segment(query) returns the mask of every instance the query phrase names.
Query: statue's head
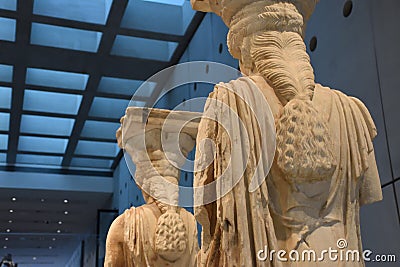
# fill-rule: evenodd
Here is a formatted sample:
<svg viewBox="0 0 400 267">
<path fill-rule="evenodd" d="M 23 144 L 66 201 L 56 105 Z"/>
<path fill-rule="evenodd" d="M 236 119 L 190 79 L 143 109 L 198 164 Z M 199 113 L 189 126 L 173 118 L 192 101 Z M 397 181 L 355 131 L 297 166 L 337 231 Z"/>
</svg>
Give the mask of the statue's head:
<svg viewBox="0 0 400 267">
<path fill-rule="evenodd" d="M 297 33 L 302 37 L 304 36 L 305 26 L 319 0 L 229 0 L 191 0 L 191 4 L 195 10 L 214 13 L 221 17 L 229 29 L 227 40 L 229 50 L 233 57 L 240 60 L 241 66 L 247 68 L 252 66 L 254 62 L 250 55 L 251 44 L 250 40 L 252 36 L 268 31 L 291 32 Z"/>
<path fill-rule="evenodd" d="M 271 5 L 277 3 L 289 3 L 295 5 L 299 12 L 303 17 L 306 22 L 313 12 L 315 7 L 319 0 L 228 0 L 191 0 L 191 3 L 194 10 L 206 12 L 212 12 L 222 17 L 225 23 L 229 26 L 229 21 L 235 14 L 237 12 L 245 6 L 255 5 L 256 3 L 260 3 L 266 6 Z"/>
</svg>

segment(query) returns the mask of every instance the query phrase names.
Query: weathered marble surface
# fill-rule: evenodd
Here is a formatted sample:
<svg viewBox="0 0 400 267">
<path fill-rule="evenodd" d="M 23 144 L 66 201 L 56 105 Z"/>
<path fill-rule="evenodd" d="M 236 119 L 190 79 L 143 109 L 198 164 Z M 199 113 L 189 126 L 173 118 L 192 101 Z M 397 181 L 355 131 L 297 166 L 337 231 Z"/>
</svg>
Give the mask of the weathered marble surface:
<svg viewBox="0 0 400 267">
<path fill-rule="evenodd" d="M 112 223 L 107 237 L 105 267 L 136 266 L 195 266 L 198 249 L 197 226 L 193 215 L 177 205 L 179 194 L 177 185 L 179 181 L 179 167 L 184 163 L 184 159 L 194 146 L 197 132 L 198 120 L 188 122 L 193 115 L 189 112 L 178 112 L 156 109 L 147 109 L 131 107 L 126 110 L 126 114 L 121 120 L 121 127 L 116 134 L 120 147 L 125 149 L 132 159 L 136 166 L 135 180 L 142 191 L 146 202 L 144 206 L 129 208 Z M 173 149 L 169 143 L 175 141 Z"/>
<path fill-rule="evenodd" d="M 202 244 L 198 262 L 199 266 L 364 266 L 363 259 L 357 262 L 341 260 L 333 261 L 327 257 L 318 260 L 323 250 L 338 249 L 338 240 L 346 240 L 347 246 L 343 249 L 358 251 L 362 256 L 362 250 L 359 223 L 359 206 L 381 200 L 382 195 L 372 141 L 377 134 L 375 125 L 367 109 L 360 100 L 316 83 L 313 70 L 302 38 L 306 24 L 318 0 L 290 0 L 286 1 L 268 0 L 190 0 L 194 9 L 215 13 L 220 16 L 229 28 L 228 45 L 231 55 L 239 60 L 241 71 L 248 76 L 225 84 L 218 84 L 208 100 L 204 113 L 213 115 L 217 121 L 230 121 L 233 126 L 236 119 L 221 110 L 215 102 L 223 103 L 235 110 L 245 125 L 250 140 L 240 140 L 243 150 L 247 143 L 253 148 L 242 180 L 234 186 L 232 191 L 213 203 L 196 207 L 195 212 L 196 219 L 203 225 Z M 256 121 L 248 106 L 259 107 L 251 94 L 245 104 L 234 92 L 250 92 L 254 90 L 249 81 L 255 82 L 269 103 L 275 119 L 277 148 L 270 173 L 257 173 L 260 179 L 266 178 L 259 188 L 252 192 L 248 190 L 255 166 L 262 157 L 262 142 L 269 133 L 262 132 L 251 122 Z M 207 151 L 196 151 L 197 167 L 194 184 L 198 186 L 209 184 L 220 176 L 228 166 L 232 156 L 242 153 L 240 145 L 234 149 L 229 138 L 215 121 L 204 119 L 199 124 L 198 144 L 204 139 L 214 140 L 216 144 L 216 158 L 211 164 L 200 160 L 208 158 Z M 299 251 L 315 250 L 318 261 L 291 261 L 273 260 L 260 261 L 257 257 L 257 252 L 267 246 L 271 250 Z"/>
</svg>

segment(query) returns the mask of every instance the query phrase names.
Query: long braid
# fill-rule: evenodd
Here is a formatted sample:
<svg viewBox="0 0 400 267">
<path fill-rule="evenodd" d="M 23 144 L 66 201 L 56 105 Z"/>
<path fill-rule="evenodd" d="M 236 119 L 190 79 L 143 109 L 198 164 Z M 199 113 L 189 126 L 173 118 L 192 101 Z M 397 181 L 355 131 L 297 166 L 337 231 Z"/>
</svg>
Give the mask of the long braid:
<svg viewBox="0 0 400 267">
<path fill-rule="evenodd" d="M 274 89 L 278 91 L 281 96 L 288 102 L 300 95 L 303 99 L 311 99 L 315 85 L 313 70 L 308 55 L 305 50 L 305 46 L 303 41 L 299 34 L 292 32 L 287 32 L 269 31 L 263 33 L 255 34 L 252 39 L 251 49 L 250 53 L 257 69 L 266 79 L 272 83 Z"/>
<path fill-rule="evenodd" d="M 333 173 L 335 166 L 333 155 L 330 150 L 332 146 L 327 125 L 315 108 L 311 100 L 315 86 L 313 70 L 303 41 L 300 35 L 294 32 L 285 32 L 269 31 L 263 33 L 259 33 L 252 36 L 251 55 L 257 71 L 265 77 L 276 91 L 287 103 L 284 108 L 281 116 L 277 122 L 277 163 L 290 182 L 313 182 L 329 178 Z"/>
<path fill-rule="evenodd" d="M 179 213 L 180 209 L 179 207 L 170 205 L 162 201 L 163 196 L 159 196 L 155 202 L 159 208 L 162 214 L 158 219 L 155 236 L 155 250 L 160 256 L 169 261 L 174 262 L 185 252 L 187 245 L 187 234 L 185 225 Z M 165 193 L 166 192 L 170 193 L 172 190 L 166 190 L 165 185 L 164 186 L 165 180 L 173 180 L 168 177 L 159 177 L 152 179 L 150 187 L 153 195 L 157 196 L 157 192 Z M 160 181 L 155 181 L 158 179 L 165 179 L 161 184 Z M 176 197 L 179 192 L 175 192 Z M 171 189 L 174 187 L 171 185 Z"/>
<path fill-rule="evenodd" d="M 143 165 L 139 163 L 136 164 L 136 177 L 145 177 L 141 186 L 143 190 L 153 198 L 155 203 L 161 212 L 161 216 L 158 218 L 154 240 L 154 249 L 156 253 L 166 260 L 173 262 L 180 258 L 186 249 L 188 241 L 186 228 L 180 213 L 180 207 L 177 206 L 178 204 L 179 193 L 177 187 L 177 178 L 180 172 L 174 167 L 159 161 L 167 161 L 163 158 L 161 158 L 157 161 L 153 161 L 154 166 L 149 166 L 148 162 L 144 163 Z M 153 157 L 157 154 L 162 154 L 155 152 L 150 152 L 148 156 Z M 171 175 L 167 175 L 159 176 L 164 173 L 173 174 Z M 167 169 L 163 168 L 167 165 Z M 158 175 L 154 175 L 156 171 Z"/>
</svg>

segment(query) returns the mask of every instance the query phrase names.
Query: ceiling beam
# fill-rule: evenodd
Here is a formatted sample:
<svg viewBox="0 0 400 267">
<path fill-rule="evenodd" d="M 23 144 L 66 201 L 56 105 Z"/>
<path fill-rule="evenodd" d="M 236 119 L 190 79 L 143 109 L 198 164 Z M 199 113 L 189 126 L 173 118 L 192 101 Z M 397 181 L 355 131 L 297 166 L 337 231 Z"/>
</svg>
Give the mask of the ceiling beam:
<svg viewBox="0 0 400 267">
<path fill-rule="evenodd" d="M 35 90 L 49 92 L 66 94 L 83 95 L 85 91 L 84 90 L 74 89 L 70 89 L 54 87 L 38 85 L 29 84 L 25 84 L 26 89 L 30 89 Z M 121 94 L 110 92 L 103 92 L 97 91 L 95 96 L 103 97 L 119 99 L 130 100 L 132 99 L 132 95 Z M 135 96 L 135 101 L 147 102 L 148 101 L 148 97 L 142 96 Z M 7 87 L 11 88 L 13 86 L 12 82 L 1 82 L 0 80 L 0 87 Z"/>
<path fill-rule="evenodd" d="M 90 109 L 102 76 L 104 74 L 100 66 L 91 66 L 93 67 L 90 71 L 90 75 L 77 117 L 72 132 L 71 137 L 68 143 L 64 158 L 63 157 L 62 166 L 65 167 L 70 166 L 74 153 L 79 141 L 85 122 L 88 118 Z M 109 55 L 110 53 L 119 28 L 124 13 L 128 2 L 128 0 L 123 0 L 119 1 L 113 1 L 107 21 L 105 30 L 103 33 L 99 46 L 97 55 L 103 57 Z"/>
<path fill-rule="evenodd" d="M 26 61 L 27 53 L 26 47 L 29 44 L 31 31 L 31 17 L 33 10 L 33 0 L 18 0 L 17 5 L 17 12 L 21 15 L 17 20 L 15 41 L 14 48 L 20 51 L 15 55 L 16 59 L 13 72 L 13 85 L 11 106 L 9 136 L 8 141 L 7 164 L 13 166 L 16 162 L 16 158 L 18 146 L 21 120 L 23 105 L 25 84 L 27 63 Z M 6 53 L 10 53 L 11 52 L 5 49 Z"/>
<path fill-rule="evenodd" d="M 113 179 L 107 178 L 101 176 L 95 177 L 91 177 L 77 174 L 73 175 L 67 175 L 52 173 L 45 173 L 50 170 L 45 170 L 44 173 L 38 173 L 34 172 L 28 173 L 26 172 L 22 174 L 18 172 L 8 172 L 0 171 L 0 188 L 19 189 L 25 189 L 34 190 L 32 189 L 47 190 L 76 191 L 104 193 L 113 193 Z M 27 171 L 30 168 L 26 168 Z M 31 168 L 32 171 L 35 168 Z"/>
<path fill-rule="evenodd" d="M 129 79 L 138 80 L 145 80 L 155 73 L 163 69 L 168 66 L 168 62 L 111 55 L 107 54 L 103 55 L 96 53 L 59 48 L 34 45 L 29 44 L 25 48 L 26 56 L 24 60 L 28 67 L 54 70 L 79 73 L 89 73 L 95 68 L 100 70 L 104 76 Z M 6 41 L 0 41 L 0 64 L 15 65 L 21 60 L 20 51 L 17 43 Z M 134 66 L 139 66 L 141 69 L 135 69 Z"/>
<path fill-rule="evenodd" d="M 65 155 L 62 153 L 54 153 L 44 152 L 40 152 L 26 151 L 20 150 L 19 149 L 18 154 L 25 155 L 37 155 L 58 157 L 62 157 Z M 72 156 L 79 158 L 96 159 L 113 160 L 116 158 L 112 156 L 94 155 L 81 155 L 75 154 Z"/>
<path fill-rule="evenodd" d="M 91 31 L 102 32 L 106 31 L 106 25 L 79 21 L 47 16 L 34 14 L 32 16 L 32 22 L 47 24 L 64 27 L 79 29 Z M 137 37 L 149 39 L 159 40 L 173 42 L 180 42 L 183 36 L 172 34 L 160 33 L 156 32 L 133 29 L 125 28 L 118 28 L 118 34 Z M 17 19 L 21 16 L 17 12 L 8 10 L 4 10 L 0 9 L 0 17 L 15 19 Z"/>
</svg>

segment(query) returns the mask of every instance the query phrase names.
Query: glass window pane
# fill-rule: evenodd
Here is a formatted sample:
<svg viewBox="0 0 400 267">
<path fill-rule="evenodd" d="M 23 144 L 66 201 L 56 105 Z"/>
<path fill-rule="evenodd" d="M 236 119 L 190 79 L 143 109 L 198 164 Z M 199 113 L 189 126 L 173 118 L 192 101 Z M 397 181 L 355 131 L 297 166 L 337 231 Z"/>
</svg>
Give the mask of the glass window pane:
<svg viewBox="0 0 400 267">
<path fill-rule="evenodd" d="M 98 92 L 112 93 L 131 96 L 135 93 L 136 95 L 136 91 L 143 83 L 143 81 L 117 78 L 109 77 L 102 77 L 99 85 Z M 153 91 L 157 83 L 152 82 L 148 82 L 144 84 L 145 88 L 141 89 L 139 94 L 138 95 L 145 97 L 149 97 Z"/>
<path fill-rule="evenodd" d="M 145 2 L 149 2 L 165 4 L 172 5 L 182 6 L 184 4 L 185 0 L 142 0 Z"/>
<path fill-rule="evenodd" d="M 17 11 L 16 10 L 17 5 L 16 0 L 1 0 L 0 3 L 0 9 L 4 9 L 13 11 Z"/>
<path fill-rule="evenodd" d="M 97 138 L 101 138 L 116 139 L 116 130 L 120 127 L 120 123 L 103 122 L 97 121 L 93 121 L 87 120 L 89 121 L 86 121 L 83 129 L 81 135 L 83 137 Z"/>
<path fill-rule="evenodd" d="M 5 163 L 7 159 L 7 155 L 4 153 L 0 153 L 0 162 L 4 163 L 4 161 Z"/>
<path fill-rule="evenodd" d="M 81 95 L 68 94 L 58 93 L 45 92 L 32 90 L 25 90 L 23 109 L 29 111 L 47 112 L 65 114 L 76 115 L 79 109 L 82 97 Z"/>
<path fill-rule="evenodd" d="M 77 29 L 65 27 L 49 25 L 46 24 L 32 23 L 31 44 L 62 48 L 82 51 L 93 52 L 97 52 L 99 44 L 101 39 L 102 33 L 98 32 Z"/>
<path fill-rule="evenodd" d="M 169 61 L 179 43 L 156 40 L 142 38 L 130 36 L 117 35 L 117 36 L 112 49 L 111 54 L 115 55 L 131 57 L 156 60 L 163 61 Z"/>
<path fill-rule="evenodd" d="M 10 88 L 4 87 L 0 87 L 0 108 L 9 109 L 11 106 L 11 101 L 12 89 Z"/>
<path fill-rule="evenodd" d="M 43 86 L 59 88 L 81 90 L 85 90 L 89 75 L 85 74 L 76 73 L 59 71 L 49 70 L 42 69 L 28 68 L 27 71 L 26 83 L 29 84 Z"/>
<path fill-rule="evenodd" d="M 8 135 L 0 134 L 0 150 L 6 150 L 8 146 Z"/>
<path fill-rule="evenodd" d="M 68 136 L 71 134 L 74 124 L 74 119 L 59 118 L 43 116 L 23 115 L 21 121 L 21 133 L 40 134 L 54 135 L 63 136 Z"/>
<path fill-rule="evenodd" d="M 17 163 L 33 164 L 48 165 L 61 165 L 62 159 L 64 158 L 60 157 L 51 156 L 39 155 L 19 154 L 18 154 L 16 159 Z"/>
<path fill-rule="evenodd" d="M 116 99 L 112 98 L 95 97 L 94 101 L 93 101 L 91 109 L 89 113 L 89 116 L 99 117 L 110 118 L 114 118 L 118 119 L 122 117 L 125 113 L 126 108 L 128 107 L 129 101 L 129 100 Z"/>
<path fill-rule="evenodd" d="M 68 141 L 67 139 L 51 138 L 33 137 L 29 136 L 20 136 L 19 141 L 18 150 L 20 151 L 35 152 L 60 153 L 64 153 L 67 145 Z"/>
<path fill-rule="evenodd" d="M 34 0 L 34 14 L 56 17 L 72 20 L 100 24 L 105 24 L 109 13 L 112 2 L 112 0 Z"/>
<path fill-rule="evenodd" d="M 0 17 L 0 40 L 10 41 L 14 42 L 15 40 L 16 21 L 15 19 L 12 19 Z"/>
<path fill-rule="evenodd" d="M 6 113 L 0 113 L 0 131 L 8 131 L 9 129 L 9 122 L 10 114 Z"/>
<path fill-rule="evenodd" d="M 111 167 L 112 163 L 112 161 L 110 160 L 102 159 L 82 158 L 73 158 L 71 162 L 71 166 L 78 167 L 84 167 L 101 168 L 105 168 L 107 169 Z"/>
<path fill-rule="evenodd" d="M 121 25 L 124 28 L 136 29 L 178 35 L 183 35 L 195 11 L 192 9 L 189 1 L 179 0 L 159 0 L 155 1 L 129 0 Z"/>
<path fill-rule="evenodd" d="M 0 81 L 7 82 L 12 82 L 13 70 L 13 66 L 0 64 Z"/>
<path fill-rule="evenodd" d="M 75 151 L 75 154 L 79 155 L 83 155 L 104 156 L 108 156 L 112 157 L 116 156 L 119 150 L 119 149 L 116 143 L 106 142 L 86 141 L 80 140 Z"/>
</svg>

